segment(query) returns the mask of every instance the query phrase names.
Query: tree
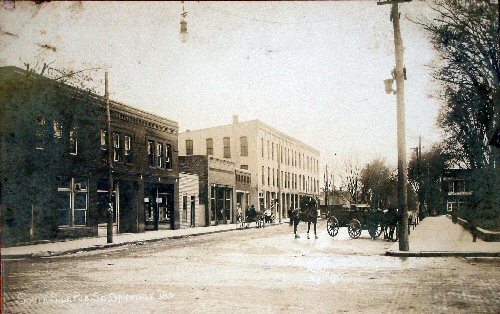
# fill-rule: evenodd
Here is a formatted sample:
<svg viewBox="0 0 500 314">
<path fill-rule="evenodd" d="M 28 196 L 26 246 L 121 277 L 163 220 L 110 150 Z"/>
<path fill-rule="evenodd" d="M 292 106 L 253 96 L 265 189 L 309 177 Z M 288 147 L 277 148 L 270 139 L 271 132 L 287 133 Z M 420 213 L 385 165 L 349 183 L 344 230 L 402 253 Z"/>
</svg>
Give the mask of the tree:
<svg viewBox="0 0 500 314">
<path fill-rule="evenodd" d="M 443 204 L 441 204 L 440 193 L 441 186 L 440 179 L 443 172 L 448 166 L 450 157 L 446 153 L 446 152 L 441 143 L 432 146 L 429 150 L 425 152 L 418 159 L 416 154 L 413 154 L 408 164 L 408 178 L 410 185 L 413 190 L 419 197 L 419 202 L 426 205 L 428 211 L 438 211 L 445 208 Z"/>
<path fill-rule="evenodd" d="M 397 208 L 397 178 L 394 169 L 390 169 L 386 164 L 384 159 L 375 159 L 366 165 L 360 172 L 360 176 L 361 202 L 370 204 L 372 208 Z"/>
<path fill-rule="evenodd" d="M 431 6 L 434 12 L 433 18 L 417 21 L 427 32 L 435 49 L 439 52 L 439 61 L 433 73 L 434 79 L 442 85 L 444 93 L 439 96 L 443 103 L 438 118 L 438 125 L 443 129 L 446 136 L 444 149 L 459 167 L 472 169 L 472 181 L 477 212 L 494 210 L 497 216 L 500 212 L 499 181 L 499 167 L 493 166 L 500 161 L 499 150 L 487 144 L 492 134 L 500 124 L 500 96 L 499 79 L 500 75 L 499 56 L 499 6 L 491 1 L 436 0 Z"/>
<path fill-rule="evenodd" d="M 349 200 L 352 202 L 356 202 L 358 199 L 358 195 L 360 174 L 360 170 L 358 160 L 349 159 L 344 162 L 345 171 L 343 175 L 341 175 L 341 181 L 344 188 L 349 194 L 351 199 Z"/>
</svg>

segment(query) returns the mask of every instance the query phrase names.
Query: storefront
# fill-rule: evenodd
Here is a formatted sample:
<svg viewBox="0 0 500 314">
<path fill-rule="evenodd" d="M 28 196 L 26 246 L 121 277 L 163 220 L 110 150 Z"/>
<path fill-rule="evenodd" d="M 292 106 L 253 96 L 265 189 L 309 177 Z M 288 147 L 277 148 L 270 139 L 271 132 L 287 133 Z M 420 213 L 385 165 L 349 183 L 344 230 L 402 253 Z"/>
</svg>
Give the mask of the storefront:
<svg viewBox="0 0 500 314">
<path fill-rule="evenodd" d="M 211 225 L 214 225 L 224 223 L 224 224 L 231 223 L 233 216 L 233 188 L 225 186 L 214 184 L 211 187 L 211 206 L 210 217 Z"/>
<path fill-rule="evenodd" d="M 174 184 L 146 183 L 144 193 L 144 206 L 145 230 L 173 229 L 174 217 Z"/>
</svg>

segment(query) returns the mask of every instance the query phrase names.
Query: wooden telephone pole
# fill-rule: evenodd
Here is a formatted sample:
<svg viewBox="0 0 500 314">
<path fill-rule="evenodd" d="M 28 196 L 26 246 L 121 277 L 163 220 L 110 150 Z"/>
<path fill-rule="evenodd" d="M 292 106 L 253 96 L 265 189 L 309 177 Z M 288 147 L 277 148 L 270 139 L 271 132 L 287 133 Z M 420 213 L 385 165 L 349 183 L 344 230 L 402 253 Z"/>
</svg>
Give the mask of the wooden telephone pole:
<svg viewBox="0 0 500 314">
<path fill-rule="evenodd" d="M 114 182 L 112 172 L 113 155 L 112 154 L 112 137 L 111 128 L 110 105 L 109 101 L 108 80 L 108 73 L 106 70 L 105 75 L 105 101 L 106 105 L 107 137 L 108 158 L 107 161 L 108 183 L 108 197 L 107 222 L 107 243 L 113 243 L 113 213 L 114 209 L 113 202 L 113 184 Z"/>
<path fill-rule="evenodd" d="M 394 75 L 396 81 L 397 111 L 397 132 L 398 154 L 398 221 L 399 251 L 409 251 L 408 232 L 407 185 L 406 156 L 405 121 L 404 87 L 405 71 L 403 61 L 403 46 L 400 27 L 400 15 L 398 11 L 398 3 L 409 2 L 412 0 L 393 0 L 391 1 L 377 1 L 377 5 L 392 4 L 391 15 L 391 19 L 393 23 L 394 33 L 396 67 Z"/>
</svg>

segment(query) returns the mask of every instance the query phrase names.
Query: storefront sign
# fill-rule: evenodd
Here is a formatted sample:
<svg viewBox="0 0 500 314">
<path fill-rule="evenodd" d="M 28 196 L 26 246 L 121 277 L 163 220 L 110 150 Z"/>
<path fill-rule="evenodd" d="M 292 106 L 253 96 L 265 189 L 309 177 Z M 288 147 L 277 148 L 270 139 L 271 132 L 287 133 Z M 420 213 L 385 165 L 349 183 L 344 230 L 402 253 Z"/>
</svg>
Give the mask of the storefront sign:
<svg viewBox="0 0 500 314">
<path fill-rule="evenodd" d="M 162 203 L 162 198 L 156 198 L 156 203 Z"/>
</svg>

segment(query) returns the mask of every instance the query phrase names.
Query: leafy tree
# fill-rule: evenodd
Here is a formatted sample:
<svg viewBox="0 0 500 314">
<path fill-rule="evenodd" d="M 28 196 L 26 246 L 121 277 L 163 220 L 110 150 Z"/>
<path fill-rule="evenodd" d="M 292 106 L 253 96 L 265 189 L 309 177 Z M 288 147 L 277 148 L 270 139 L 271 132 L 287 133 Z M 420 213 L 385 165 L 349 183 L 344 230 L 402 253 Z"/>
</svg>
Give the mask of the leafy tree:
<svg viewBox="0 0 500 314">
<path fill-rule="evenodd" d="M 375 159 L 366 165 L 361 171 L 360 179 L 361 189 L 361 202 L 370 204 L 372 208 L 397 208 L 397 179 L 394 170 L 388 167 L 384 159 Z"/>
<path fill-rule="evenodd" d="M 450 158 L 441 144 L 434 144 L 429 150 L 425 152 L 418 158 L 416 154 L 412 155 L 408 165 L 408 179 L 411 187 L 415 193 L 419 196 L 419 200 L 422 205 L 426 204 L 428 212 L 433 211 L 441 212 L 446 209 L 442 202 L 440 195 L 441 184 L 440 179 L 443 172 L 448 166 Z"/>
<path fill-rule="evenodd" d="M 475 210 L 478 217 L 484 212 L 494 212 L 487 217 L 500 217 L 499 168 L 493 165 L 500 164 L 500 152 L 488 144 L 489 139 L 500 124 L 500 96 L 499 79 L 500 75 L 499 56 L 499 6 L 489 1 L 435 0 L 431 7 L 433 11 L 432 17 L 417 21 L 427 32 L 433 45 L 440 55 L 433 74 L 434 78 L 443 87 L 444 93 L 439 96 L 443 103 L 438 118 L 438 125 L 443 129 L 446 136 L 444 149 L 460 167 L 471 169 L 475 201 Z"/>
</svg>

